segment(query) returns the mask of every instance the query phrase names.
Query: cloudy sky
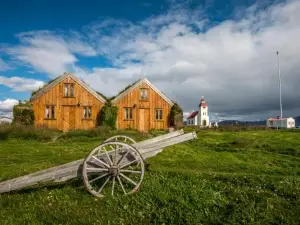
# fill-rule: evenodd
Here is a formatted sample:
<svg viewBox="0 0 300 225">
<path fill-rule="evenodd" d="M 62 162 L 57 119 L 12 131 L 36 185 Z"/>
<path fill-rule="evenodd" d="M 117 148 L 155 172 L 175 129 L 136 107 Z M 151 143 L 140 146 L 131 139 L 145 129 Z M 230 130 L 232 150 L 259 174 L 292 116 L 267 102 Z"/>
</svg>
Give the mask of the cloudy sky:
<svg viewBox="0 0 300 225">
<path fill-rule="evenodd" d="M 72 1 L 42 1 L 32 0 L 24 1 L 12 0 L 2 3 L 0 10 L 0 113 L 7 114 L 11 111 L 12 106 L 20 100 L 28 99 L 31 92 L 49 80 L 67 71 L 74 73 L 95 89 L 110 97 L 138 78 L 146 77 L 171 99 L 176 101 L 188 112 L 197 109 L 201 96 L 205 96 L 209 106 L 209 113 L 212 118 L 229 119 L 256 120 L 279 115 L 279 88 L 276 51 L 279 51 L 282 80 L 282 96 L 284 116 L 300 116 L 300 0 L 277 1 L 263 0 L 256 1 L 244 0 L 175 0 L 139 1 L 135 0 L 119 1 L 83 1 L 79 3 Z"/>
</svg>

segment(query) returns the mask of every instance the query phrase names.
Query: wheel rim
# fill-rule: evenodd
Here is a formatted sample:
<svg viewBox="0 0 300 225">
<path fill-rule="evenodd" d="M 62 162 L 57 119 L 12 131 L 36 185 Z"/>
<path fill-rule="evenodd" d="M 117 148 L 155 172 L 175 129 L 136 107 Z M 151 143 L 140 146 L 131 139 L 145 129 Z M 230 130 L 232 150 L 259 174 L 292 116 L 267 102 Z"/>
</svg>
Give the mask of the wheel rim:
<svg viewBox="0 0 300 225">
<path fill-rule="evenodd" d="M 136 148 L 128 144 L 120 142 L 107 142 L 93 149 L 83 163 L 83 168 L 82 172 L 84 183 L 90 193 L 97 197 L 102 197 L 112 195 L 112 196 L 121 194 L 126 195 L 131 194 L 138 191 L 144 176 L 144 162 L 142 157 Z"/>
<path fill-rule="evenodd" d="M 114 141 L 121 142 L 129 144 L 135 144 L 136 142 L 135 140 L 127 136 L 122 135 L 119 135 L 111 137 L 107 139 L 102 143 L 105 143 Z"/>
</svg>

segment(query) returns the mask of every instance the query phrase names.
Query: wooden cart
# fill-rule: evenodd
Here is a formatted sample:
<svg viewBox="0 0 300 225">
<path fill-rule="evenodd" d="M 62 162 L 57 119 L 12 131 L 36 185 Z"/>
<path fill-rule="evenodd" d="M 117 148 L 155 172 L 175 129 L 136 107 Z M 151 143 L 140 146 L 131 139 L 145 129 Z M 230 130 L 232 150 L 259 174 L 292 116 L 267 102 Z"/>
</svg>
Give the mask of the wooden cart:
<svg viewBox="0 0 300 225">
<path fill-rule="evenodd" d="M 136 143 L 132 138 L 125 136 L 115 136 L 108 139 L 91 151 L 85 159 L 82 159 L 41 171 L 9 180 L 0 183 L 0 193 L 8 192 L 41 183 L 50 181 L 55 182 L 63 182 L 75 178 L 83 178 L 84 185 L 91 194 L 97 197 L 103 197 L 109 195 L 113 195 L 117 193 L 128 195 L 137 192 L 143 180 L 145 171 L 145 159 L 152 157 L 156 155 L 163 150 L 163 148 L 187 141 L 197 137 L 195 132 L 184 134 L 183 130 L 180 130 Z"/>
</svg>

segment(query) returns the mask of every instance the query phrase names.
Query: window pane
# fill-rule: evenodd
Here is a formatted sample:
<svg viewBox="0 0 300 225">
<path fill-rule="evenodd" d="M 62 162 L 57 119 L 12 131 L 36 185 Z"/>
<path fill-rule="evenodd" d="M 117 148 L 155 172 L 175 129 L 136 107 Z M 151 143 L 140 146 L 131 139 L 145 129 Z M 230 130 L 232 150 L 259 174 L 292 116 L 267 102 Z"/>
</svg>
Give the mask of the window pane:
<svg viewBox="0 0 300 225">
<path fill-rule="evenodd" d="M 68 84 L 65 84 L 64 87 L 64 96 L 68 96 Z"/>
<path fill-rule="evenodd" d="M 91 118 L 92 114 L 92 110 L 90 106 L 88 109 L 88 117 Z"/>
<path fill-rule="evenodd" d="M 160 110 L 160 118 L 162 121 L 162 110 Z"/>
<path fill-rule="evenodd" d="M 70 84 L 70 96 L 73 97 L 74 97 L 74 84 Z"/>
<path fill-rule="evenodd" d="M 85 120 L 86 116 L 86 107 L 83 107 L 83 117 Z"/>
<path fill-rule="evenodd" d="M 52 106 L 51 108 L 52 112 L 51 110 L 51 116 L 53 120 L 55 117 L 55 106 Z"/>
<path fill-rule="evenodd" d="M 132 108 L 128 109 L 130 110 L 130 119 L 132 119 Z"/>
</svg>

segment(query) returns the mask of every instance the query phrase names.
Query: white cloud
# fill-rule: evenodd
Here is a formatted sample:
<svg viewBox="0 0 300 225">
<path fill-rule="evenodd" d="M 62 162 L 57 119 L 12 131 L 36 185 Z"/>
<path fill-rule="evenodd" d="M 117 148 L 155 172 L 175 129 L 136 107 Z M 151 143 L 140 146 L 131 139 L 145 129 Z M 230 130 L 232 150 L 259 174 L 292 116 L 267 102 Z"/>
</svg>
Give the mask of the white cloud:
<svg viewBox="0 0 300 225">
<path fill-rule="evenodd" d="M 77 32 L 71 32 L 70 37 L 66 37 L 62 34 L 56 34 L 55 32 L 45 31 L 34 31 L 32 32 L 27 32 L 17 35 L 21 42 L 20 45 L 11 47 L 7 49 L 8 53 L 18 60 L 25 63 L 33 68 L 38 71 L 47 73 L 51 76 L 54 77 L 59 75 L 66 71 L 70 71 L 78 60 L 74 54 L 85 56 L 96 56 L 96 51 L 89 44 L 85 43 L 80 39 L 82 38 Z"/>
<path fill-rule="evenodd" d="M 2 101 L 0 99 L 0 112 L 11 112 L 14 105 L 16 105 L 20 102 L 18 100 L 14 99 L 6 99 Z"/>
<path fill-rule="evenodd" d="M 0 85 L 4 85 L 8 87 L 12 88 L 13 91 L 20 92 L 32 91 L 36 90 L 44 85 L 44 82 L 38 80 L 25 78 L 17 77 L 13 77 L 7 78 L 9 77 L 0 76 Z"/>
</svg>

